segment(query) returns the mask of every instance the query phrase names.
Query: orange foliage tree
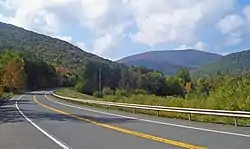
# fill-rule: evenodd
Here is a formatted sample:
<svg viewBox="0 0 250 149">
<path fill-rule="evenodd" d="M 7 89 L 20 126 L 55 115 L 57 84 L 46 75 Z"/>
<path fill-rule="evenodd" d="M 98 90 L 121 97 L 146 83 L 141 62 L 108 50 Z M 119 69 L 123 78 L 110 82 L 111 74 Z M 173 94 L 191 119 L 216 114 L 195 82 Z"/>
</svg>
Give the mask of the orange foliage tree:
<svg viewBox="0 0 250 149">
<path fill-rule="evenodd" d="M 192 86 L 191 82 L 187 82 L 185 86 L 186 91 L 189 92 L 193 89 L 192 88 L 191 84 Z"/>
<path fill-rule="evenodd" d="M 8 61 L 7 61 L 3 69 L 3 73 L 2 78 L 3 85 L 11 91 L 13 91 L 13 89 L 15 89 L 19 91 L 22 90 L 24 90 L 26 87 L 27 78 L 24 67 L 25 65 L 24 61 L 21 57 L 17 57 L 12 59 Z"/>
<path fill-rule="evenodd" d="M 2 97 L 4 90 L 4 88 L 2 80 L 2 73 L 0 73 L 0 97 Z"/>
</svg>

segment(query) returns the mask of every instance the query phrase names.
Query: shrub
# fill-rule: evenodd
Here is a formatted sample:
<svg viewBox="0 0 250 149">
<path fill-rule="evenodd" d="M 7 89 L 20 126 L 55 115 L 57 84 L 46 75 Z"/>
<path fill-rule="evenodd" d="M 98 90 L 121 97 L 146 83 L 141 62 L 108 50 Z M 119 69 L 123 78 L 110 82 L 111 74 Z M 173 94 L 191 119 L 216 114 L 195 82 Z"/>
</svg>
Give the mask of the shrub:
<svg viewBox="0 0 250 149">
<path fill-rule="evenodd" d="M 115 95 L 128 97 L 129 96 L 129 92 L 125 90 L 116 90 L 115 93 Z"/>
<path fill-rule="evenodd" d="M 97 91 L 93 93 L 93 96 L 97 98 L 103 98 L 103 93 L 99 91 Z"/>
<path fill-rule="evenodd" d="M 83 82 L 78 82 L 75 86 L 75 90 L 79 92 L 83 92 L 84 84 Z"/>
<path fill-rule="evenodd" d="M 106 95 L 113 95 L 114 93 L 114 91 L 108 87 L 104 87 L 102 91 L 103 94 Z"/>
<path fill-rule="evenodd" d="M 138 89 L 134 91 L 134 94 L 146 94 L 148 93 L 144 90 L 142 89 Z"/>
</svg>

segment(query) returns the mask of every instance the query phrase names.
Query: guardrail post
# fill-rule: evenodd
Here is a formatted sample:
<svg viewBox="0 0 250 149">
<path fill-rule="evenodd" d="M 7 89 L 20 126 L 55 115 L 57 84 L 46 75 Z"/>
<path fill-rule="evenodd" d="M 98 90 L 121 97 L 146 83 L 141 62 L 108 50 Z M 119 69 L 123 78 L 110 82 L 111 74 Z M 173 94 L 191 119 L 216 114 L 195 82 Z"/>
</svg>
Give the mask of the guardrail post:
<svg viewBox="0 0 250 149">
<path fill-rule="evenodd" d="M 189 112 L 188 117 L 189 121 L 191 121 L 191 114 Z"/>
<path fill-rule="evenodd" d="M 235 127 L 239 126 L 238 125 L 238 119 L 239 118 L 235 117 L 234 118 Z"/>
<path fill-rule="evenodd" d="M 134 114 L 136 114 L 136 108 L 134 108 Z"/>
<path fill-rule="evenodd" d="M 159 117 L 159 110 L 157 110 L 157 117 Z"/>
</svg>

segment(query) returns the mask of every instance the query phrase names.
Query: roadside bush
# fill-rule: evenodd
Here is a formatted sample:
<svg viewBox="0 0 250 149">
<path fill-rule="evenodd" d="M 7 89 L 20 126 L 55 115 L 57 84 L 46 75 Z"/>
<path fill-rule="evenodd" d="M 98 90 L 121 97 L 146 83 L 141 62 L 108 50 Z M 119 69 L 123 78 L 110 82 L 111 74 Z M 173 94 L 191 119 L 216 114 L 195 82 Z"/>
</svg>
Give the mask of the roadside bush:
<svg viewBox="0 0 250 149">
<path fill-rule="evenodd" d="M 93 96 L 97 98 L 103 98 L 103 93 L 99 91 L 97 91 L 93 93 Z"/>
<path fill-rule="evenodd" d="M 110 88 L 108 87 L 104 87 L 102 91 L 103 95 L 105 96 L 110 95 L 114 95 L 114 91 Z"/>
<path fill-rule="evenodd" d="M 142 89 L 138 89 L 134 91 L 134 94 L 146 94 L 148 93 L 144 90 Z"/>
<path fill-rule="evenodd" d="M 84 84 L 83 82 L 78 82 L 75 86 L 75 90 L 79 92 L 83 92 Z"/>
<path fill-rule="evenodd" d="M 119 96 L 123 96 L 128 97 L 129 96 L 129 92 L 125 90 L 116 90 L 115 93 L 115 95 Z"/>
</svg>

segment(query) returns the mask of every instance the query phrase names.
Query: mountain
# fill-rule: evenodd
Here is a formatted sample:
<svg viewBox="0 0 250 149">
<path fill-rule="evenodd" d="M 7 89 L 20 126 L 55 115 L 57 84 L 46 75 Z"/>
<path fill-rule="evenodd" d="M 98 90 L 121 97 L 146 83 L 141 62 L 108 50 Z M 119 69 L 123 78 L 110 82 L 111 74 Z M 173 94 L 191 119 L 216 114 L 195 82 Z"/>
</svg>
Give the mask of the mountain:
<svg viewBox="0 0 250 149">
<path fill-rule="evenodd" d="M 102 58 L 90 53 L 86 52 L 75 46 L 71 44 L 61 40 L 44 35 L 40 34 L 17 27 L 13 25 L 2 23 L 0 21 L 0 51 L 5 49 L 16 50 L 20 52 L 25 54 L 29 53 L 37 57 L 42 59 L 46 62 L 53 65 L 59 69 L 70 70 L 79 70 L 85 66 L 86 62 L 91 60 L 94 61 L 112 63 L 114 63 L 110 61 Z"/>
<path fill-rule="evenodd" d="M 230 74 L 244 73 L 250 71 L 250 50 L 245 50 L 247 51 L 238 52 L 227 55 L 216 61 L 212 63 L 205 65 L 194 72 L 194 74 L 193 74 L 195 77 L 207 75 L 213 75 L 218 73 L 218 72 Z"/>
<path fill-rule="evenodd" d="M 123 63 L 130 66 L 132 65 L 139 66 L 144 66 L 153 69 L 159 70 L 168 75 L 172 75 L 180 68 L 185 67 L 189 69 L 189 70 L 193 70 L 196 69 L 201 66 L 215 61 L 221 58 L 222 56 L 217 54 L 201 51 L 190 49 L 186 49 L 188 50 L 176 50 L 156 51 L 152 51 L 126 57 L 116 62 Z"/>
<path fill-rule="evenodd" d="M 165 74 L 170 75 L 174 75 L 177 71 L 178 70 L 181 68 L 183 68 L 183 66 L 179 65 L 173 64 L 167 61 L 161 61 L 163 62 L 148 60 L 132 60 L 125 63 L 125 64 L 129 66 L 143 66 L 151 69 L 158 70 L 159 70 Z M 190 70 L 193 70 L 193 68 L 191 67 L 186 67 Z M 167 68 L 169 69 L 166 69 Z"/>
</svg>

